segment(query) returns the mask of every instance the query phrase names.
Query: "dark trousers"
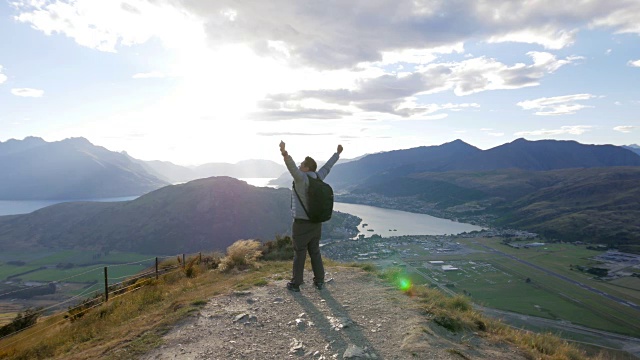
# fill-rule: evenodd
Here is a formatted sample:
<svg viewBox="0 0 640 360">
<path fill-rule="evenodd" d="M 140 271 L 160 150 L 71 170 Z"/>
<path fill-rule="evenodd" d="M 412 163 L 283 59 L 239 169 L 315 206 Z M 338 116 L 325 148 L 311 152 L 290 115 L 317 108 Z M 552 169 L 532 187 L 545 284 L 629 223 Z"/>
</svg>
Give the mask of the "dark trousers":
<svg viewBox="0 0 640 360">
<path fill-rule="evenodd" d="M 292 228 L 292 239 L 294 251 L 293 268 L 293 273 L 292 282 L 296 285 L 302 284 L 304 268 L 306 257 L 307 251 L 309 254 L 314 275 L 314 282 L 324 282 L 324 269 L 320 251 L 319 243 L 321 236 L 322 223 L 315 223 L 305 220 L 295 219 Z"/>
</svg>

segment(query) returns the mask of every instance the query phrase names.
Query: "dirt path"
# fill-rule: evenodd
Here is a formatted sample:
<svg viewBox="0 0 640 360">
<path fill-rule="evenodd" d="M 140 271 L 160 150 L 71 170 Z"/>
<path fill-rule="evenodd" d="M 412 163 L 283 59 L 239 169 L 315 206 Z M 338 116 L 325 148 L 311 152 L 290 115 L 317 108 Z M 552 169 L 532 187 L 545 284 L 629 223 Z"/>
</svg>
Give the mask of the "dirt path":
<svg viewBox="0 0 640 360">
<path fill-rule="evenodd" d="M 452 334 L 429 321 L 417 308 L 414 300 L 382 282 L 374 276 L 359 269 L 343 267 L 329 268 L 327 287 L 320 291 L 313 288 L 310 272 L 305 270 L 305 282 L 300 293 L 294 293 L 285 289 L 286 280 L 272 280 L 268 285 L 254 288 L 249 291 L 213 297 L 197 315 L 182 322 L 164 336 L 164 345 L 140 358 L 145 359 L 285 359 L 289 358 L 320 359 L 503 359 L 525 359 L 511 346 L 491 344 L 479 337 L 468 334 L 463 336 Z"/>
</svg>

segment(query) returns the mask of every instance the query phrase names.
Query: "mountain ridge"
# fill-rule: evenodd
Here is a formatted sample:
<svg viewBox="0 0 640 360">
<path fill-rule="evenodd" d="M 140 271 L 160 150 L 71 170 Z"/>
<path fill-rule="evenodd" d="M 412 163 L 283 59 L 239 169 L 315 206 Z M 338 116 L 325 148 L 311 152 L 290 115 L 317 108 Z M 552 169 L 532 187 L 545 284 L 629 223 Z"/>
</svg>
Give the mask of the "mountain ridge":
<svg viewBox="0 0 640 360">
<path fill-rule="evenodd" d="M 9 200 L 25 200 L 102 198 L 132 196 L 140 195 L 168 184 L 150 174 L 140 166 L 121 154 L 109 151 L 103 147 L 94 145 L 84 138 L 72 138 L 50 143 L 38 138 L 27 138 L 24 142 L 10 141 L 1 144 L 0 169 L 0 199 Z"/>
</svg>

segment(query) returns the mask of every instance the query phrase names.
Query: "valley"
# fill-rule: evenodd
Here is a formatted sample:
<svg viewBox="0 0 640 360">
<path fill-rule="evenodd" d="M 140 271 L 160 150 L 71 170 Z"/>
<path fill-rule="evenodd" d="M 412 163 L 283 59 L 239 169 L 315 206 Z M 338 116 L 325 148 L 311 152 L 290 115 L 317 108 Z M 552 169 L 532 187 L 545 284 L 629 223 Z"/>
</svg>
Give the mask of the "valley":
<svg viewBox="0 0 640 360">
<path fill-rule="evenodd" d="M 551 331 L 568 339 L 598 344 L 602 346 L 612 346 L 612 340 L 620 350 L 626 342 L 613 341 L 617 333 L 635 338 L 637 347 L 640 327 L 636 320 L 640 313 L 640 278 L 629 275 L 640 272 L 640 257 L 631 255 L 626 260 L 607 265 L 603 258 L 616 253 L 587 249 L 588 245 L 569 243 L 541 243 L 539 239 L 527 236 L 528 233 L 513 230 L 500 232 L 486 231 L 446 236 L 429 236 L 373 237 L 357 240 L 335 241 L 324 245 L 322 251 L 328 257 L 343 261 L 371 262 L 381 268 L 401 267 L 413 284 L 424 284 L 442 289 L 445 293 L 465 295 L 488 313 L 500 317 L 515 326 L 537 331 Z M 598 278 L 577 268 L 583 267 L 609 266 L 615 270 L 606 278 Z M 600 336 L 601 340 L 583 331 L 571 331 L 572 326 L 597 329 L 614 335 Z M 522 244 L 516 249 L 513 244 Z M 525 244 L 534 244 L 525 248 Z"/>
</svg>

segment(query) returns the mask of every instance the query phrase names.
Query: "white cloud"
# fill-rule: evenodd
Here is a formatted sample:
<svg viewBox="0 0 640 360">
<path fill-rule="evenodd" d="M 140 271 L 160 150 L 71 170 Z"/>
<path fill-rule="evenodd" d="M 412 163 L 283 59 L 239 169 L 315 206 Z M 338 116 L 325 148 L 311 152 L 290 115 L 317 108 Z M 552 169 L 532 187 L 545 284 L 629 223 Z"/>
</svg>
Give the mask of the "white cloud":
<svg viewBox="0 0 640 360">
<path fill-rule="evenodd" d="M 617 126 L 612 129 L 623 133 L 629 133 L 633 131 L 638 128 L 640 128 L 637 126 Z"/>
<path fill-rule="evenodd" d="M 540 78 L 555 71 L 562 66 L 572 63 L 578 57 L 571 57 L 564 59 L 556 59 L 554 55 L 542 52 L 530 52 L 531 64 L 520 63 L 509 66 L 493 59 L 483 57 L 464 60 L 460 62 L 434 63 L 417 67 L 417 72 L 405 74 L 387 74 L 356 80 L 352 89 L 344 88 L 334 89 L 304 90 L 288 94 L 277 94 L 268 96 L 261 106 L 264 110 L 277 109 L 283 107 L 285 103 L 290 105 L 310 99 L 315 99 L 327 104 L 343 106 L 351 106 L 363 111 L 386 113 L 406 117 L 431 114 L 439 110 L 457 111 L 472 108 L 478 108 L 479 104 L 450 104 L 443 107 L 432 104 L 420 104 L 420 96 L 451 90 L 457 95 L 462 96 L 489 90 L 514 89 L 538 85 Z"/>
<path fill-rule="evenodd" d="M 321 4 L 311 1 L 274 0 L 216 1 L 126 0 L 128 2 L 84 0 L 14 0 L 13 4 L 18 10 L 17 20 L 28 23 L 47 34 L 62 33 L 82 45 L 104 51 L 116 51 L 119 45 L 125 46 L 142 43 L 153 37 L 158 37 L 166 44 L 182 47 L 193 40 L 184 34 L 193 34 L 198 42 L 204 35 L 213 48 L 229 44 L 244 44 L 258 54 L 274 56 L 319 68 L 350 68 L 362 62 L 397 61 L 424 63 L 432 61 L 437 49 L 462 49 L 465 41 L 516 42 L 538 44 L 550 49 L 560 49 L 573 43 L 578 32 L 583 29 L 602 27 L 621 33 L 640 33 L 640 2 L 633 0 L 623 0 L 611 2 L 574 0 L 563 1 L 543 0 L 527 3 L 490 0 L 480 2 L 393 0 L 372 0 L 335 1 Z"/>
<path fill-rule="evenodd" d="M 44 91 L 39 89 L 27 88 L 13 88 L 12 90 L 11 88 L 11 93 L 16 96 L 25 97 L 42 97 L 44 93 Z"/>
<path fill-rule="evenodd" d="M 567 134 L 574 135 L 581 135 L 586 132 L 591 130 L 592 126 L 580 125 L 574 126 L 563 126 L 559 129 L 544 129 L 538 130 L 517 132 L 513 135 L 518 136 L 542 136 L 563 135 Z"/>
<path fill-rule="evenodd" d="M 156 71 L 152 71 L 154 72 L 141 73 L 137 73 L 132 76 L 133 79 L 139 79 L 158 78 L 164 78 L 168 76 L 165 73 Z"/>
<path fill-rule="evenodd" d="M 640 58 L 639 60 L 631 61 L 631 59 L 628 63 L 629 66 L 636 67 L 640 67 Z"/>
<path fill-rule="evenodd" d="M 1 64 L 0 67 L 0 84 L 4 83 L 8 78 L 7 77 L 7 76 L 2 73 L 3 68 Z"/>
<path fill-rule="evenodd" d="M 591 106 L 584 105 L 575 103 L 578 101 L 588 100 L 597 96 L 588 94 L 587 94 L 577 94 L 573 95 L 569 95 L 547 98 L 541 98 L 519 102 L 516 104 L 525 110 L 539 110 L 534 113 L 542 116 L 555 115 L 562 115 L 573 114 L 580 110 Z"/>
<path fill-rule="evenodd" d="M 533 28 L 522 30 L 518 30 L 505 34 L 493 36 L 488 39 L 488 42 L 492 43 L 499 42 L 517 42 L 524 43 L 539 44 L 548 49 L 561 49 L 573 43 L 578 29 L 569 30 L 559 29 L 555 27 L 549 26 L 548 27 L 538 28 Z"/>
<path fill-rule="evenodd" d="M 569 57 L 565 59 L 558 59 L 552 54 L 544 52 L 532 52 L 526 53 L 534 60 L 530 65 L 519 63 L 509 66 L 494 59 L 481 57 L 468 60 L 455 64 L 451 64 L 448 70 L 451 74 L 447 79 L 446 87 L 452 87 L 456 95 L 466 95 L 489 90 L 514 89 L 539 85 L 539 80 L 546 74 L 554 72 L 563 66 L 582 58 L 579 57 Z M 425 68 L 427 74 L 432 75 L 429 70 L 438 69 L 439 65 L 432 65 Z M 439 67 L 441 72 L 448 69 Z"/>
<path fill-rule="evenodd" d="M 21 22 L 30 23 L 32 27 L 49 35 L 57 33 L 63 34 L 73 39 L 80 45 L 106 52 L 116 52 L 118 45 L 129 46 L 143 43 L 154 37 L 159 37 L 167 47 L 181 47 L 193 41 L 187 34 L 192 35 L 198 31 L 202 34 L 201 22 L 194 21 L 193 17 L 171 5 L 169 1 L 129 0 L 125 2 L 115 1 L 69 0 L 36 1 L 28 0 L 17 0 L 12 3 L 19 12 L 15 19 Z"/>
</svg>

